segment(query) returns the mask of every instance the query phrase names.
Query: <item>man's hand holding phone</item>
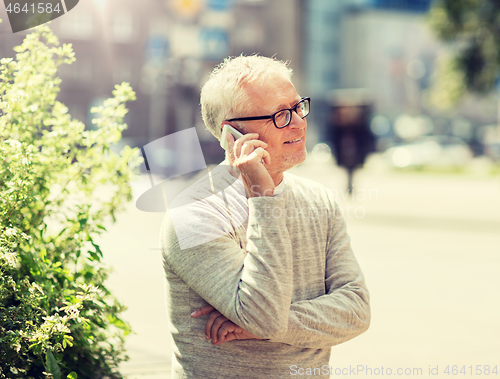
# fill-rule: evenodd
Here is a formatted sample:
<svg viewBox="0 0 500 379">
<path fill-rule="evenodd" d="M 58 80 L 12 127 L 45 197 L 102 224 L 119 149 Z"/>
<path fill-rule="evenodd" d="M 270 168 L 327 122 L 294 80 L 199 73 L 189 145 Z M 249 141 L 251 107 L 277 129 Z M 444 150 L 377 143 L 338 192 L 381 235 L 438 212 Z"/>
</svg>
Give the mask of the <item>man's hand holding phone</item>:
<svg viewBox="0 0 500 379">
<path fill-rule="evenodd" d="M 258 139 L 259 135 L 256 133 L 251 133 L 245 134 L 236 140 L 231 133 L 225 133 L 228 146 L 228 158 L 230 165 L 237 167 L 240 170 L 245 188 L 250 197 L 272 196 L 275 188 L 274 182 L 266 167 L 271 163 L 271 158 L 269 153 L 265 149 L 268 144 Z"/>
</svg>

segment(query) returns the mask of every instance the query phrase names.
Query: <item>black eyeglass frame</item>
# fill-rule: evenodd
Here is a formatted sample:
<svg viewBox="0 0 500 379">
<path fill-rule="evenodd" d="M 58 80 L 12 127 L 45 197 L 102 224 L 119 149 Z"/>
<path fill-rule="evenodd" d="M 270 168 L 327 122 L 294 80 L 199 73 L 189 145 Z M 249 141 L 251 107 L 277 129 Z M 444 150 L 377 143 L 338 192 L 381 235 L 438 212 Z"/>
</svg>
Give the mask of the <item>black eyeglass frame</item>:
<svg viewBox="0 0 500 379">
<path fill-rule="evenodd" d="M 246 117 L 240 118 L 236 118 L 225 120 L 229 122 L 234 121 L 248 121 L 255 120 L 272 119 L 275 127 L 281 129 L 289 125 L 291 122 L 293 115 L 293 110 L 298 114 L 296 110 L 299 105 L 307 100 L 309 107 L 309 112 L 304 116 L 300 118 L 303 119 L 310 113 L 310 97 L 302 97 L 300 101 L 295 104 L 292 108 L 279 110 L 271 115 L 265 116 Z M 285 111 L 290 111 L 291 116 L 288 123 L 280 127 L 278 127 L 275 120 L 275 116 L 279 113 Z"/>
</svg>

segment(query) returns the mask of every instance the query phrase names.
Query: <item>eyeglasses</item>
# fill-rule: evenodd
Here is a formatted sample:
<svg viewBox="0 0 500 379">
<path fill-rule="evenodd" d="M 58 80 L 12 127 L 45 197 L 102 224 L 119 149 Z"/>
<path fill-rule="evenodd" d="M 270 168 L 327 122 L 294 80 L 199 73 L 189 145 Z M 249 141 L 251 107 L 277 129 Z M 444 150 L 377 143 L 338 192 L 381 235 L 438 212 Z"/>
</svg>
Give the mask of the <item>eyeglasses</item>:
<svg viewBox="0 0 500 379">
<path fill-rule="evenodd" d="M 292 117 L 292 111 L 294 111 L 303 119 L 309 114 L 310 110 L 310 97 L 303 97 L 299 102 L 289 109 L 283 109 L 276 112 L 271 115 L 267 116 L 246 117 L 240 118 L 234 118 L 226 121 L 246 121 L 255 120 L 272 119 L 274 124 L 276 128 L 280 129 L 285 127 L 289 125 L 291 121 Z"/>
</svg>

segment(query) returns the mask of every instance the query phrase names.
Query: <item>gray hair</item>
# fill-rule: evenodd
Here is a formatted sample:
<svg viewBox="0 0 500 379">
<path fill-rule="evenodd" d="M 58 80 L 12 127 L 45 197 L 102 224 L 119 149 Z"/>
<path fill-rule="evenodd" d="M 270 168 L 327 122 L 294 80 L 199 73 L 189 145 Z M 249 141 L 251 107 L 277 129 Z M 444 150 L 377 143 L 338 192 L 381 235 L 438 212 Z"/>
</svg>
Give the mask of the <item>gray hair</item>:
<svg viewBox="0 0 500 379">
<path fill-rule="evenodd" d="M 292 69 L 288 67 L 288 62 L 280 61 L 274 58 L 270 58 L 256 55 L 248 56 L 243 56 L 236 57 L 228 57 L 218 66 L 211 73 L 208 80 L 202 88 L 201 93 L 201 109 L 203 121 L 208 129 L 216 138 L 220 140 L 221 132 L 221 123 L 226 120 L 240 116 L 251 106 L 247 102 L 244 84 L 254 82 L 259 82 L 261 83 L 270 78 L 280 76 L 290 80 L 292 73 Z"/>
</svg>

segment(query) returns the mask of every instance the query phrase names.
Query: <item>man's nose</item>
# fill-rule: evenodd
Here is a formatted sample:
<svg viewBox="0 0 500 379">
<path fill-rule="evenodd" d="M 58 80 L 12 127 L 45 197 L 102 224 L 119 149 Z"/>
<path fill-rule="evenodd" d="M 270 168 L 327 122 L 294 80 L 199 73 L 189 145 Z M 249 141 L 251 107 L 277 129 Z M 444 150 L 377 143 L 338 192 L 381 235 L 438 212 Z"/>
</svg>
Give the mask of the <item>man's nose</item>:
<svg viewBox="0 0 500 379">
<path fill-rule="evenodd" d="M 305 117 L 303 118 L 300 117 L 296 111 L 292 111 L 292 118 L 288 127 L 293 128 L 304 128 L 307 124 Z"/>
</svg>

